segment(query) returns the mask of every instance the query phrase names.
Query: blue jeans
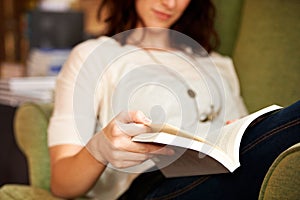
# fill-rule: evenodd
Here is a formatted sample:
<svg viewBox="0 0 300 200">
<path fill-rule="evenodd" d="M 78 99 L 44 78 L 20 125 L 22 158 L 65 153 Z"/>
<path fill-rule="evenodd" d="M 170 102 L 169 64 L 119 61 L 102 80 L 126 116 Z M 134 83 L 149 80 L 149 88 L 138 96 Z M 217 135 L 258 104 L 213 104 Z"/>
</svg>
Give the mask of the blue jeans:
<svg viewBox="0 0 300 200">
<path fill-rule="evenodd" d="M 159 171 L 151 172 L 143 174 L 137 178 L 129 189 L 120 199 L 190 199 L 252 199 L 257 199 L 259 194 L 260 188 L 263 180 L 269 168 L 278 155 L 292 145 L 300 142 L 300 100 L 294 104 L 290 106 L 259 118 L 252 123 L 247 129 L 242 139 L 240 149 L 240 161 L 241 165 L 237 170 L 232 173 L 211 175 L 207 176 L 196 176 L 176 178 L 164 178 Z"/>
</svg>

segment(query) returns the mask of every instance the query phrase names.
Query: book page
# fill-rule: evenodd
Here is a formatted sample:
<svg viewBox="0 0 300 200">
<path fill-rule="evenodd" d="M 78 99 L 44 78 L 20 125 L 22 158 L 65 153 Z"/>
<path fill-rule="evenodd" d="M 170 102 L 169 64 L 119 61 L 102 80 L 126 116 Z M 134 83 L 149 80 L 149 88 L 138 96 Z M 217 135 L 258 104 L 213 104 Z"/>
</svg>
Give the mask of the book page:
<svg viewBox="0 0 300 200">
<path fill-rule="evenodd" d="M 258 111 L 252 114 L 240 119 L 235 122 L 225 126 L 211 134 L 216 134 L 216 141 L 209 141 L 204 138 L 199 137 L 187 132 L 182 131 L 175 127 L 170 125 L 159 125 L 155 124 L 150 126 L 154 132 L 160 132 L 158 133 L 147 133 L 138 135 L 133 138 L 133 141 L 158 143 L 180 147 L 184 151 L 182 155 L 175 158 L 170 157 L 169 161 L 165 156 L 165 162 L 169 162 L 170 165 L 166 167 L 162 166 L 163 161 L 159 161 L 162 168 L 163 173 L 169 177 L 178 176 L 186 176 L 186 175 L 222 173 L 230 171 L 231 172 L 240 166 L 239 159 L 239 148 L 241 139 L 246 129 L 253 120 L 264 114 L 281 108 L 280 106 L 274 105 Z M 200 159 L 199 151 L 208 156 L 210 159 Z M 213 162 L 221 163 L 226 170 L 218 164 Z M 192 154 L 187 152 L 195 150 Z M 205 168 L 199 167 L 200 163 Z M 193 160 L 192 157 L 189 155 L 193 155 Z M 177 160 L 180 160 L 179 164 Z"/>
<path fill-rule="evenodd" d="M 149 126 L 152 130 L 154 132 L 163 132 L 178 136 L 186 138 L 195 140 L 200 142 L 207 143 L 209 142 L 207 141 L 206 140 L 206 139 L 191 133 L 187 132 L 169 124 L 150 124 Z"/>
<path fill-rule="evenodd" d="M 240 143 L 243 135 L 248 126 L 256 119 L 261 116 L 272 111 L 280 109 L 281 107 L 276 105 L 272 105 L 272 106 L 267 107 L 251 114 L 221 128 L 217 133 L 219 136 L 216 142 L 216 145 L 222 149 L 235 163 L 239 162 L 239 153 Z"/>
</svg>

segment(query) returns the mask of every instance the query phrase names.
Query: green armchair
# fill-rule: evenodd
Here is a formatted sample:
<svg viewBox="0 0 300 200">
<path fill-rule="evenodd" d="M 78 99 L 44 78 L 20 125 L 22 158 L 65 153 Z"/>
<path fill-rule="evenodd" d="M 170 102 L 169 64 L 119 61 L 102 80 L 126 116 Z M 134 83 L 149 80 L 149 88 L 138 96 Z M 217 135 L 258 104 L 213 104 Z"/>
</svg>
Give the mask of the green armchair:
<svg viewBox="0 0 300 200">
<path fill-rule="evenodd" d="M 52 104 L 42 104 L 40 105 L 32 103 L 21 105 L 16 112 L 15 117 L 14 126 L 16 141 L 19 147 L 23 152 L 27 159 L 29 174 L 30 186 L 22 185 L 15 185 L 11 184 L 2 186 L 0 190 L 0 199 L 7 200 L 22 200 L 26 199 L 31 200 L 35 199 L 38 200 L 42 199 L 45 200 L 58 200 L 58 198 L 53 197 L 50 192 L 50 160 L 47 145 L 47 128 L 50 116 L 53 108 Z"/>
<path fill-rule="evenodd" d="M 291 0 L 214 0 L 218 11 L 216 26 L 222 43 L 218 51 L 221 53 L 232 57 L 240 78 L 242 94 L 249 112 L 254 111 L 270 104 L 275 103 L 285 106 L 291 104 L 300 98 L 299 88 L 300 82 L 300 42 L 299 38 L 300 28 L 300 0 Z M 49 187 L 50 170 L 47 143 L 47 127 L 53 104 L 37 104 L 29 103 L 18 107 L 15 118 L 15 132 L 18 145 L 27 157 L 30 179 L 30 186 L 22 185 L 4 185 L 0 190 L 0 199 L 58 199 L 51 195 Z M 288 149 L 279 156 L 270 168 L 261 187 L 259 199 L 298 199 L 300 195 L 300 144 L 296 144 Z"/>
</svg>

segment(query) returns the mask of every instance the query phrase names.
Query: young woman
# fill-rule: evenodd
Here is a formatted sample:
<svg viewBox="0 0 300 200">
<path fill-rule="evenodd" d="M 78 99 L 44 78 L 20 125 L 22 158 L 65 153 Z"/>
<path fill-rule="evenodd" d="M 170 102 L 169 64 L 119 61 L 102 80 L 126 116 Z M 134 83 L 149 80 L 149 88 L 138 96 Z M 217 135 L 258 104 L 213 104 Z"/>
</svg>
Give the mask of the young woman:
<svg viewBox="0 0 300 200">
<path fill-rule="evenodd" d="M 165 122 L 194 131 L 206 131 L 209 137 L 210 131 L 223 125 L 229 120 L 241 117 L 247 113 L 240 95 L 238 81 L 230 58 L 219 55 L 213 51 L 218 43 L 217 35 L 214 29 L 214 6 L 210 0 L 131 0 L 125 1 L 103 0 L 99 10 L 100 18 L 105 12 L 106 34 L 96 39 L 87 41 L 75 47 L 58 77 L 57 83 L 54 112 L 49 125 L 49 145 L 51 161 L 51 189 L 54 195 L 66 198 L 72 198 L 86 195 L 102 199 L 149 199 L 153 198 L 172 199 L 197 199 L 201 198 L 208 199 L 257 198 L 260 185 L 267 170 L 276 157 L 286 148 L 300 141 L 299 132 L 299 103 L 264 117 L 252 124 L 247 130 L 241 144 L 241 167 L 231 174 L 165 179 L 158 170 L 140 174 L 154 166 L 146 162 L 156 155 L 173 156 L 174 150 L 170 147 L 162 147 L 158 145 L 132 142 L 131 138 L 138 134 L 152 131 L 148 126 L 153 122 Z"/>
</svg>

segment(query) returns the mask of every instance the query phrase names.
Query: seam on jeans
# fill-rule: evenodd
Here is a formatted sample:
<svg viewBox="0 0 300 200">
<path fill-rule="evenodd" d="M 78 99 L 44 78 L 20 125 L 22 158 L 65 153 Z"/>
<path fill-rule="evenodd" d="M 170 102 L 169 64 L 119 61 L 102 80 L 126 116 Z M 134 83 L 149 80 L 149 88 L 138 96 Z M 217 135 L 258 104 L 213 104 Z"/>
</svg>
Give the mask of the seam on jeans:
<svg viewBox="0 0 300 200">
<path fill-rule="evenodd" d="M 192 183 L 183 188 L 165 195 L 159 197 L 153 198 L 151 199 L 154 200 L 166 200 L 175 198 L 175 197 L 180 195 L 186 192 L 187 191 L 188 191 L 210 178 L 210 176 L 203 176 L 201 177 Z"/>
<path fill-rule="evenodd" d="M 252 122 L 250 124 L 248 127 L 252 127 L 264 120 L 264 119 L 268 117 L 276 112 L 278 112 L 281 110 L 274 110 L 276 111 L 272 111 L 262 115 L 256 119 Z"/>
<path fill-rule="evenodd" d="M 283 130 L 291 127 L 295 125 L 300 124 L 300 120 L 298 119 L 296 119 L 288 123 L 284 124 L 283 125 L 271 130 L 265 134 L 255 140 L 247 145 L 242 149 L 241 154 L 243 154 L 247 152 L 253 148 L 254 146 L 268 138 L 279 132 Z"/>
</svg>

